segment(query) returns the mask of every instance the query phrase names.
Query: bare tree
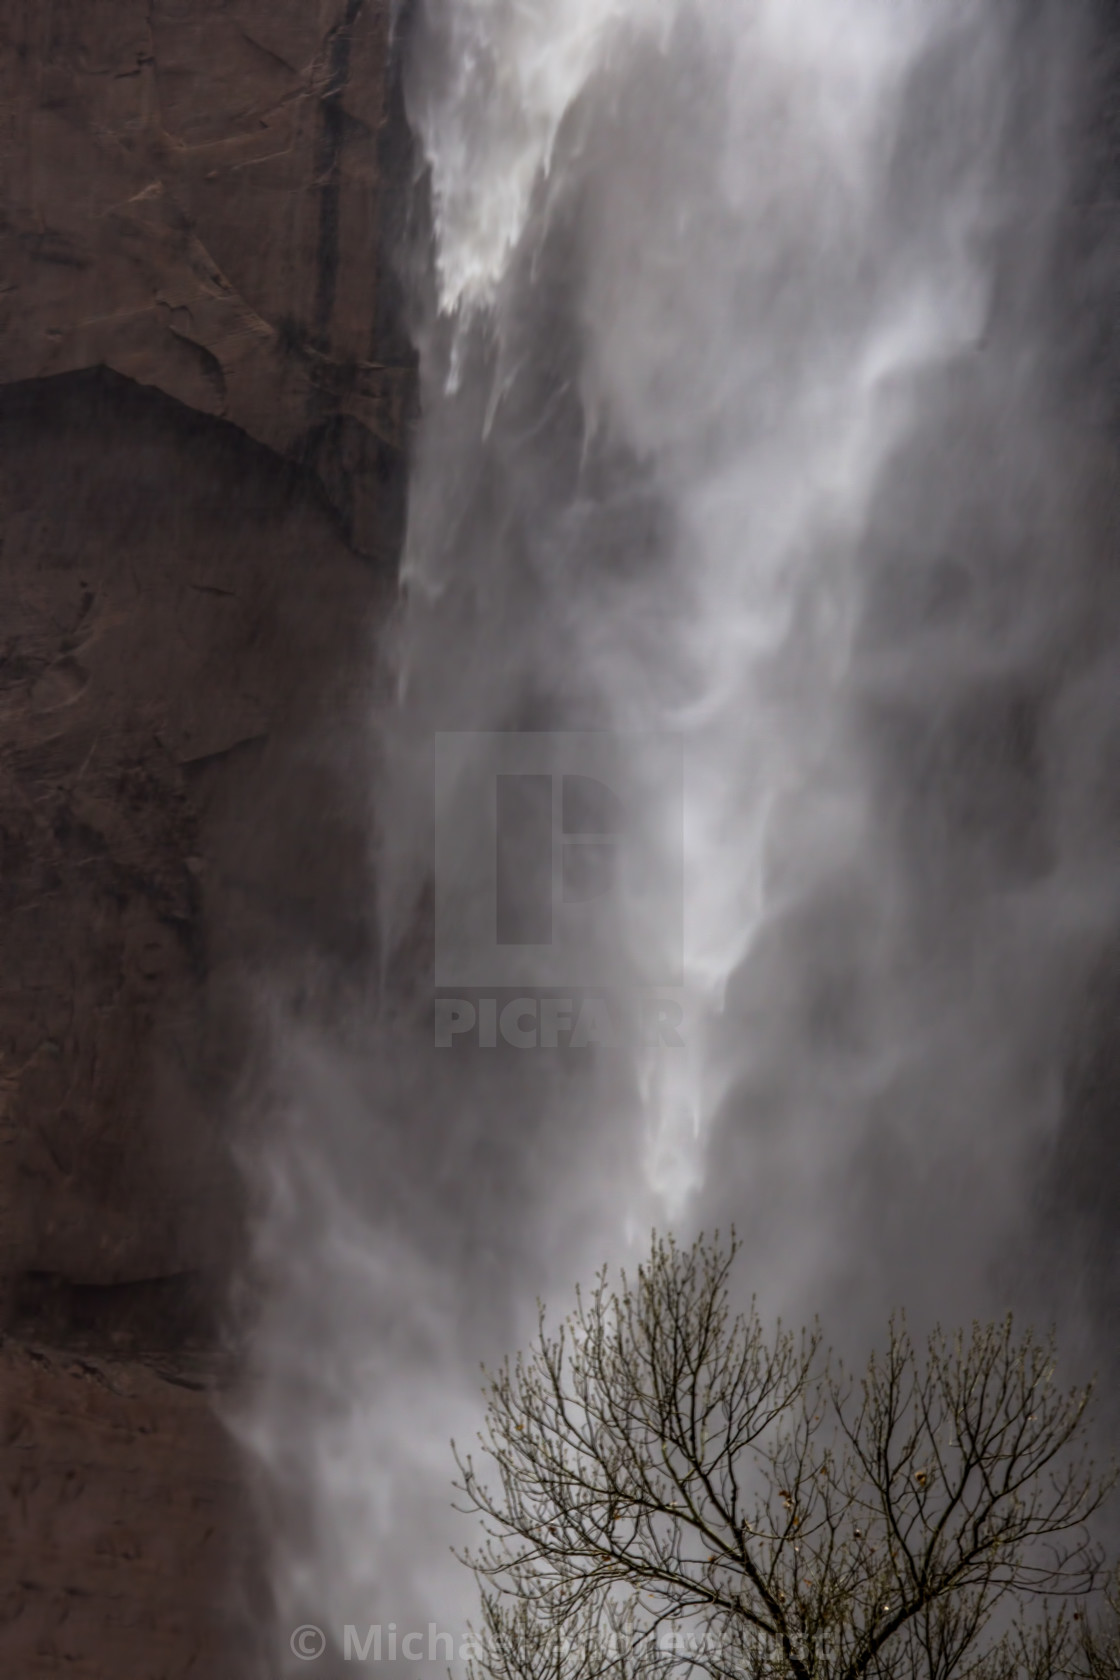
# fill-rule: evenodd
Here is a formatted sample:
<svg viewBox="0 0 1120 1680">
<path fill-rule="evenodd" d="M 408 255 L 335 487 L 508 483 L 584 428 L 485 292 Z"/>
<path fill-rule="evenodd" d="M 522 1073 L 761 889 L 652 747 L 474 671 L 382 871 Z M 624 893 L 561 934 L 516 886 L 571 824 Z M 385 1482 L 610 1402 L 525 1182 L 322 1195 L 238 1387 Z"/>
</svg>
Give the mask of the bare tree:
<svg viewBox="0 0 1120 1680">
<path fill-rule="evenodd" d="M 901 1321 L 857 1382 L 823 1352 L 819 1332 L 765 1331 L 756 1313 L 732 1314 L 727 1285 L 736 1249 L 655 1239 L 648 1262 L 613 1289 L 605 1272 L 559 1328 L 550 1331 L 543 1309 L 534 1346 L 493 1378 L 481 1442 L 493 1480 L 457 1453 L 466 1510 L 482 1518 L 483 1539 L 465 1559 L 479 1576 L 484 1613 L 472 1680 L 661 1680 L 690 1668 L 718 1680 L 967 1680 L 1117 1680 L 1115 1623 L 1086 1619 L 1102 1599 L 1101 1559 L 1086 1528 L 1112 1483 L 1087 1460 L 1084 1443 L 1089 1391 L 1057 1386 L 1052 1344 L 1016 1332 L 1011 1320 L 950 1338 L 937 1331 L 919 1352 Z"/>
</svg>

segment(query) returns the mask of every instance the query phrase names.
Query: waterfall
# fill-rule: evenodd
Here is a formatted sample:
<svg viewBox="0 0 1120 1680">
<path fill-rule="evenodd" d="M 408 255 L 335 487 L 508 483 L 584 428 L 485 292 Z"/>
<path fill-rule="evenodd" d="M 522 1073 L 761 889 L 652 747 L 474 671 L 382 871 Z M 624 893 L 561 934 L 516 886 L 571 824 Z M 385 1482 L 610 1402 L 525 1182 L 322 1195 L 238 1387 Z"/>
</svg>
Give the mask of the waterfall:
<svg viewBox="0 0 1120 1680">
<path fill-rule="evenodd" d="M 428 0 L 410 33 L 407 93 L 431 207 L 432 249 L 416 323 L 423 386 L 399 608 L 381 654 L 393 691 L 377 718 L 375 886 L 383 946 L 378 999 L 339 1044 L 290 1037 L 274 1081 L 290 1120 L 274 1153 L 259 1256 L 272 1291 L 257 1341 L 261 1378 L 249 1432 L 286 1504 L 276 1573 L 281 1625 L 462 1629 L 471 1588 L 453 1563 L 447 1437 L 476 1427 L 478 1360 L 516 1345 L 547 1298 L 660 1223 L 737 1225 L 763 1306 L 870 1335 L 892 1305 L 964 1319 L 1015 1298 L 1035 1185 L 1062 1123 L 1072 1022 L 1116 923 L 1118 874 L 1106 840 L 1120 787 L 1111 723 L 1116 586 L 1104 583 L 1108 447 L 1069 417 L 1049 300 L 1056 209 L 1070 189 L 1061 114 L 1075 37 L 1070 14 L 969 0 Z M 586 969 L 538 966 L 547 933 L 492 954 L 492 788 L 600 784 L 616 773 L 632 795 L 650 886 L 601 916 L 591 983 L 680 1003 L 680 1031 L 587 1048 L 569 1041 Z M 555 1001 L 521 1042 L 496 1025 L 508 999 L 533 988 Z M 440 997 L 459 986 L 445 1044 L 432 1046 L 432 968 Z M 587 818 L 581 845 L 604 852 L 610 831 Z M 522 899 L 529 865 L 513 836 Z"/>
</svg>

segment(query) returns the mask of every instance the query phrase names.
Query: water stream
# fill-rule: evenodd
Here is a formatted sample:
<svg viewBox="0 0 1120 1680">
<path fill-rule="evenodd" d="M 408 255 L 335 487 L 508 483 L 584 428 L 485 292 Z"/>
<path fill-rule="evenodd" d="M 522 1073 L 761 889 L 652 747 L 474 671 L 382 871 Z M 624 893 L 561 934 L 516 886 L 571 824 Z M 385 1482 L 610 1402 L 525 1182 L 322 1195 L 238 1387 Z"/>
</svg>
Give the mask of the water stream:
<svg viewBox="0 0 1120 1680">
<path fill-rule="evenodd" d="M 344 1624 L 460 1631 L 472 1592 L 451 1558 L 448 1436 L 469 1436 L 477 1416 L 477 1363 L 523 1338 L 540 1294 L 556 1299 L 600 1261 L 632 1252 L 652 1223 L 738 1225 L 749 1286 L 769 1311 L 823 1316 L 841 1339 L 872 1335 L 892 1305 L 954 1320 L 1045 1295 L 1030 1263 L 1036 1189 L 1063 1122 L 1074 1020 L 1118 918 L 1117 588 L 1106 572 L 1112 446 L 1070 418 L 1052 296 L 1059 209 L 1071 192 L 1065 104 L 1077 43 L 1070 10 L 957 0 L 428 0 L 409 36 L 407 87 L 434 232 L 425 283 L 414 287 L 423 394 L 399 610 L 380 653 L 392 693 L 377 714 L 375 887 L 383 947 L 378 996 L 343 1044 L 291 1038 L 276 1081 L 288 1113 L 260 1245 L 275 1284 L 258 1340 L 263 1377 L 250 1431 L 290 1512 L 276 1572 L 280 1625 L 319 1624 L 340 1649 Z M 572 1047 L 575 998 L 550 1046 L 539 1002 L 531 1048 L 492 1024 L 518 990 L 585 986 L 587 972 L 540 971 L 516 939 L 491 973 L 493 908 L 479 884 L 495 777 L 600 776 L 600 745 L 632 793 L 656 887 L 602 916 L 599 981 L 624 994 L 659 987 L 683 1006 L 682 1041 Z M 472 976 L 449 1046 L 432 1045 L 432 965 L 441 997 Z M 442 851 L 432 858 L 433 767 Z"/>
</svg>

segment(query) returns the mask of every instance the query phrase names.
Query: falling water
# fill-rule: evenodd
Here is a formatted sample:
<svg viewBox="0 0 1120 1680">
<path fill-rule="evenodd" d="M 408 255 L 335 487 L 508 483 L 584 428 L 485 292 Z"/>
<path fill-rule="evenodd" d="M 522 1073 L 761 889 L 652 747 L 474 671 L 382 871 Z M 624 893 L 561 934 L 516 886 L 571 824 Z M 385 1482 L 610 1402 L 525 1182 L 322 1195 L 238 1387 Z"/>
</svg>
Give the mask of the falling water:
<svg viewBox="0 0 1120 1680">
<path fill-rule="evenodd" d="M 400 608 L 383 656 L 394 690 L 378 717 L 376 882 L 383 962 L 370 1017 L 326 1044 L 291 1035 L 274 1080 L 289 1121 L 273 1151 L 259 1256 L 271 1289 L 257 1344 L 262 1377 L 249 1432 L 280 1494 L 279 1624 L 462 1628 L 470 1594 L 451 1561 L 447 1438 L 474 1428 L 478 1361 L 522 1338 L 538 1291 L 553 1295 L 654 1222 L 736 1221 L 763 1302 L 864 1334 L 891 1305 L 966 1317 L 1015 1295 L 1035 1184 L 1062 1123 L 1072 1019 L 1117 920 L 1119 873 L 1106 836 L 1120 809 L 1120 759 L 1112 743 L 1117 599 L 1102 567 L 1108 513 L 1106 445 L 1070 420 L 1049 304 L 1056 209 L 1070 189 L 1060 119 L 1074 43 L 1070 12 L 969 0 L 430 0 L 410 34 L 407 88 L 433 219 L 428 308 L 417 306 L 422 390 Z M 684 821 L 684 1046 L 653 1051 L 433 1049 L 431 1019 L 432 740 L 465 731 L 463 800 L 487 732 L 604 732 L 631 756 L 651 833 Z M 614 960 L 634 983 L 675 932 L 649 919 L 622 930 Z M 684 808 L 655 755 L 668 740 L 684 755 Z"/>
</svg>

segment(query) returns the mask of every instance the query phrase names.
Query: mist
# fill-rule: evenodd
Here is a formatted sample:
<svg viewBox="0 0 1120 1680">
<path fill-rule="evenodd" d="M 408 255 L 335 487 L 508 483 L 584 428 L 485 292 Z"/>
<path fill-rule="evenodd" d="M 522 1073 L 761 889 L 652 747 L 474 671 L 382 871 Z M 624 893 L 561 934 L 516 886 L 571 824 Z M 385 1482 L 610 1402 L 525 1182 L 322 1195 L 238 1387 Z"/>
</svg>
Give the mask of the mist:
<svg viewBox="0 0 1120 1680">
<path fill-rule="evenodd" d="M 480 1415 L 478 1363 L 517 1347 L 534 1325 L 538 1294 L 562 1308 L 576 1279 L 641 1251 L 651 1225 L 739 1231 L 742 1281 L 769 1314 L 820 1316 L 833 1340 L 860 1349 L 899 1305 L 920 1325 L 1016 1310 L 1060 1324 L 1074 1358 L 1091 1360 L 1101 1344 L 1092 1290 L 1061 1230 L 1056 1184 L 1077 1113 L 1078 1074 L 1118 925 L 1120 603 L 1111 555 L 1115 447 L 1086 367 L 1084 261 L 1073 276 L 1067 211 L 1085 189 L 1078 117 L 1092 33 L 1080 9 L 952 0 L 429 0 L 401 37 L 418 168 L 414 240 L 404 253 L 422 387 L 398 610 L 372 661 L 367 796 L 378 836 L 369 865 L 381 960 L 327 1031 L 278 1022 L 259 1106 L 271 1118 L 252 1161 L 264 1306 L 256 1332 L 254 1401 L 239 1427 L 264 1465 L 276 1514 L 276 1626 L 316 1625 L 464 1630 L 474 1588 L 447 1548 L 468 1538 L 450 1507 L 450 1436 L 468 1443 Z M 432 1043 L 440 925 L 469 953 L 479 925 L 470 869 L 433 879 L 433 741 L 460 735 L 457 777 L 436 788 L 442 831 L 467 833 L 494 736 L 603 736 L 618 743 L 661 868 L 681 835 L 684 919 L 645 913 L 610 925 L 611 985 L 624 990 L 673 967 L 684 1042 L 583 1049 Z M 679 747 L 684 791 L 664 770 L 664 743 Z"/>
</svg>

